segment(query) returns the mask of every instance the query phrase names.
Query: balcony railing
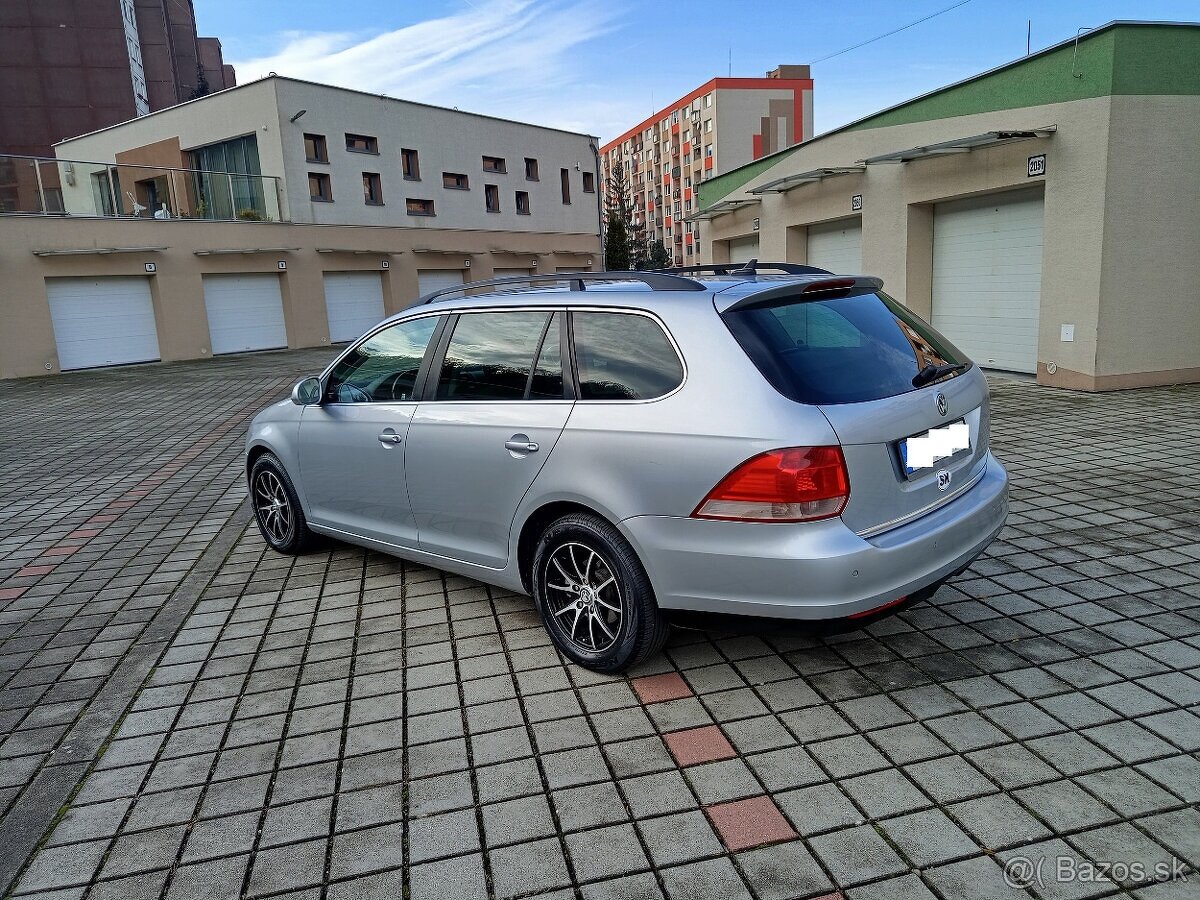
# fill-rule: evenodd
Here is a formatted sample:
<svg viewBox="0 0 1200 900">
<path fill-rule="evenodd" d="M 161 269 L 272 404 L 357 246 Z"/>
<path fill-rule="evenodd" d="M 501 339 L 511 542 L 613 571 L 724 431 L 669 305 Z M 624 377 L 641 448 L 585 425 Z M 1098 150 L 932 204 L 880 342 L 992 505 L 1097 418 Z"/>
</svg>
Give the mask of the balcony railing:
<svg viewBox="0 0 1200 900">
<path fill-rule="evenodd" d="M 126 164 L 91 162 L 0 154 L 0 214 L 34 214 L 60 216 L 263 221 L 282 221 L 279 179 L 272 176 Z"/>
</svg>

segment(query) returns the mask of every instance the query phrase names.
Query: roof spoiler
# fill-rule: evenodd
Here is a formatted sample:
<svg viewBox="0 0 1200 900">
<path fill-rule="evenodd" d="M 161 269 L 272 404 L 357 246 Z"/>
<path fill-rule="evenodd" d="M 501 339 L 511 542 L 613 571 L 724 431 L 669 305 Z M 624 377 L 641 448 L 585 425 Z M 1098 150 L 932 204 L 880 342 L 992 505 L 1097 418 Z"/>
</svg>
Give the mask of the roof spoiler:
<svg viewBox="0 0 1200 900">
<path fill-rule="evenodd" d="M 883 280 L 873 276 L 836 276 L 832 277 L 816 277 L 801 283 L 774 285 L 763 290 L 748 294 L 736 300 L 721 312 L 757 308 L 800 302 L 826 300 L 875 293 L 883 288 Z"/>
</svg>

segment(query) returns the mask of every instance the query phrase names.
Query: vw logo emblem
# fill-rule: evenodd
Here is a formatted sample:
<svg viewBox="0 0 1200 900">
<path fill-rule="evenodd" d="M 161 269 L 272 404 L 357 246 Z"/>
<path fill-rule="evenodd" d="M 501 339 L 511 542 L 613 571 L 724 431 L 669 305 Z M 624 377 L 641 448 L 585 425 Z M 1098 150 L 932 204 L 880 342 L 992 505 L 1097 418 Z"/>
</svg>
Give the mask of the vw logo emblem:
<svg viewBox="0 0 1200 900">
<path fill-rule="evenodd" d="M 936 407 L 939 414 L 943 417 L 947 415 L 948 409 L 947 401 L 943 393 L 937 392 L 935 399 Z"/>
</svg>

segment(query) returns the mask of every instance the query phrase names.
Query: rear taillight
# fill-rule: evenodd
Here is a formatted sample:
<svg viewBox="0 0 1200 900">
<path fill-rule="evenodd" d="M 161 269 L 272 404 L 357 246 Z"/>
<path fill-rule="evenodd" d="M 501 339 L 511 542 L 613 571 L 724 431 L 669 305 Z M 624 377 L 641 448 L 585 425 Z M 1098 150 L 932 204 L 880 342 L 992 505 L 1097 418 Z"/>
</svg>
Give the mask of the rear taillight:
<svg viewBox="0 0 1200 900">
<path fill-rule="evenodd" d="M 724 477 L 699 505 L 692 515 L 701 518 L 764 522 L 794 522 L 829 518 L 841 514 L 849 496 L 849 481 L 841 448 L 836 446 L 788 448 L 770 451 L 751 458 Z"/>
</svg>

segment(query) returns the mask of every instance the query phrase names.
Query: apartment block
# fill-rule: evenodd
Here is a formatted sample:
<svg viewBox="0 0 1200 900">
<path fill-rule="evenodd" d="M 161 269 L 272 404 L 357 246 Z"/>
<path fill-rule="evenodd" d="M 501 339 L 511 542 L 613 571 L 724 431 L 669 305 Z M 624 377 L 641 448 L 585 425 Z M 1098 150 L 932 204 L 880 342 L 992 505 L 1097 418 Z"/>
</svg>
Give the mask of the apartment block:
<svg viewBox="0 0 1200 900">
<path fill-rule="evenodd" d="M 183 102 L 203 93 L 233 86 L 236 82 L 233 68 L 224 64 L 218 39 L 198 37 L 192 0 L 3 0 L 0 4 L 0 126 L 0 153 L 47 156 L 54 142 Z"/>
<path fill-rule="evenodd" d="M 780 65 L 762 78 L 713 78 L 601 147 L 602 168 L 606 179 L 620 166 L 629 185 L 636 221 L 645 226 L 648 238 L 662 241 L 678 266 L 698 260 L 698 224 L 684 221 L 696 208 L 695 191 L 702 182 L 813 137 L 812 100 L 813 84 L 808 66 Z"/>
</svg>

